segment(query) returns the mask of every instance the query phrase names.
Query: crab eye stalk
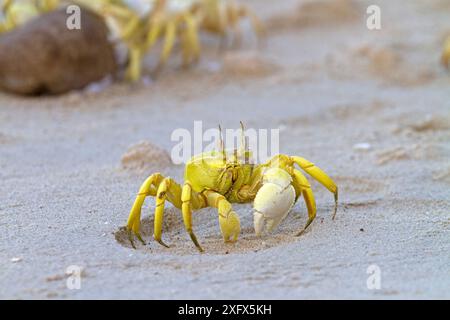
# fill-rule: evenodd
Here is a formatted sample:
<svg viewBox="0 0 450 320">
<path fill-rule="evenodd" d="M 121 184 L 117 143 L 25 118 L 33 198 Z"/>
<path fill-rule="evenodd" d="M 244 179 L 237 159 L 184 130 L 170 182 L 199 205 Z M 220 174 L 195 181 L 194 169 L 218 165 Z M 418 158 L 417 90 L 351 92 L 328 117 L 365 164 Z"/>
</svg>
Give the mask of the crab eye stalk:
<svg viewBox="0 0 450 320">
<path fill-rule="evenodd" d="M 228 162 L 227 161 L 226 153 L 225 150 L 223 137 L 222 132 L 221 126 L 220 125 L 218 126 L 219 130 L 219 149 L 221 154 L 222 152 L 223 162 L 224 163 Z"/>
<path fill-rule="evenodd" d="M 249 154 L 248 139 L 249 138 L 245 136 L 245 132 L 244 125 L 242 121 L 240 121 L 241 129 L 241 142 L 239 151 L 239 155 L 242 160 L 243 158 L 243 163 L 248 164 L 250 159 Z"/>
</svg>

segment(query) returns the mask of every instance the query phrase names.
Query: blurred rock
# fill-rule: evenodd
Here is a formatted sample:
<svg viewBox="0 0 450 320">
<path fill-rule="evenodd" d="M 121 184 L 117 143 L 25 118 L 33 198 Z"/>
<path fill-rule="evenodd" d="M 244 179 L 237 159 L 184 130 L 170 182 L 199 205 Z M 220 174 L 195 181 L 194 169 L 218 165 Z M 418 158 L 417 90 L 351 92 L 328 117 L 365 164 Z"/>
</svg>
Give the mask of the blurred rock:
<svg viewBox="0 0 450 320">
<path fill-rule="evenodd" d="M 68 16 L 64 8 L 59 10 L 44 14 L 17 28 L 10 32 L 0 35 L 0 89 L 14 93 L 26 95 L 47 94 L 59 94 L 76 89 L 80 89 L 93 82 L 100 80 L 116 71 L 114 48 L 108 40 L 108 28 L 100 16 L 86 9 L 81 9 L 81 30 L 69 30 L 66 25 Z"/>
</svg>

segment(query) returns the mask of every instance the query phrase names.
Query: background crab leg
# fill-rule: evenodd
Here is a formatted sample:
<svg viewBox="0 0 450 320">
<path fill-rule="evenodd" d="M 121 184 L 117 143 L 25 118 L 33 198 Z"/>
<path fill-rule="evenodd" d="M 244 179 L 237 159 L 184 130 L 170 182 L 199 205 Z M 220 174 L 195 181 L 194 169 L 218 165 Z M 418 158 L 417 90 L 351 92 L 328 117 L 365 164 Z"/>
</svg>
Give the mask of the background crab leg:
<svg viewBox="0 0 450 320">
<path fill-rule="evenodd" d="M 182 38 L 183 44 L 182 48 L 183 52 L 183 66 L 186 67 L 190 64 L 198 61 L 200 54 L 200 48 L 199 41 L 197 33 L 198 33 L 198 28 L 197 23 L 194 18 L 189 14 L 184 14 L 182 17 L 185 23 L 185 30 L 183 31 Z"/>
<path fill-rule="evenodd" d="M 183 187 L 182 192 L 181 198 L 182 204 L 182 212 L 183 220 L 186 230 L 189 234 L 193 242 L 200 252 L 204 252 L 196 237 L 193 231 L 192 224 L 192 209 L 196 210 L 205 207 L 206 203 L 204 199 L 201 195 L 196 192 L 192 190 L 192 187 L 189 181 L 186 181 Z"/>
<path fill-rule="evenodd" d="M 177 183 L 171 178 L 164 178 L 158 187 L 155 200 L 156 204 L 154 218 L 154 238 L 157 242 L 166 247 L 170 247 L 164 243 L 161 238 L 162 236 L 162 228 L 164 212 L 164 209 L 166 198 L 177 208 L 180 209 L 182 205 L 181 198 L 181 186 Z"/>
<path fill-rule="evenodd" d="M 152 15 L 150 16 L 149 20 L 149 29 L 148 33 L 146 37 L 144 48 L 147 51 L 151 49 L 157 41 L 158 40 L 163 29 L 163 25 L 164 23 L 163 19 L 162 14 L 158 13 L 159 14 Z"/>
<path fill-rule="evenodd" d="M 337 209 L 338 193 L 338 188 L 334 182 L 323 170 L 316 166 L 311 162 L 301 157 L 295 156 L 289 157 L 306 172 L 334 194 L 335 204 L 334 212 L 332 218 L 334 220 L 336 213 Z"/>
<path fill-rule="evenodd" d="M 164 42 L 160 57 L 160 60 L 157 69 L 157 71 L 161 69 L 166 63 L 171 53 L 175 43 L 177 24 L 176 20 L 169 19 L 166 26 L 165 27 Z"/>
<path fill-rule="evenodd" d="M 130 81 L 136 81 L 141 77 L 142 59 L 142 54 L 143 54 L 141 49 L 137 47 L 131 47 L 130 45 L 129 54 L 129 64 L 126 71 L 126 78 Z"/>
<path fill-rule="evenodd" d="M 448 37 L 445 41 L 444 46 L 443 55 L 442 53 L 441 61 L 444 66 L 448 68 L 450 67 L 449 62 L 450 64 L 450 37 Z"/>
<path fill-rule="evenodd" d="M 300 232 L 295 235 L 298 236 L 302 235 L 307 228 L 312 222 L 316 216 L 316 206 L 314 196 L 309 182 L 305 176 L 298 170 L 294 168 L 293 173 L 293 185 L 296 190 L 300 189 L 307 207 L 308 213 L 308 218 L 307 222 L 304 227 Z"/>
</svg>

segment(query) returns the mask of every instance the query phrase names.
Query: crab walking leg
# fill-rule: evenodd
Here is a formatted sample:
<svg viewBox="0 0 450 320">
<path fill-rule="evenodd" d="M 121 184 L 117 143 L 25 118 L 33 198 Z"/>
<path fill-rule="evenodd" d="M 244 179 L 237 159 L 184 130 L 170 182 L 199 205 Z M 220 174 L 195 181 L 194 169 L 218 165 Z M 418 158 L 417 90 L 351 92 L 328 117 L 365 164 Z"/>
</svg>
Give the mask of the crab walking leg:
<svg viewBox="0 0 450 320">
<path fill-rule="evenodd" d="M 213 191 L 207 190 L 203 193 L 206 197 L 207 205 L 218 209 L 220 228 L 225 242 L 236 242 L 240 233 L 240 221 L 238 216 L 232 209 L 230 202 L 222 195 Z"/>
<path fill-rule="evenodd" d="M 335 204 L 334 210 L 332 218 L 334 221 L 336 214 L 337 210 L 338 196 L 338 189 L 336 185 L 332 179 L 321 169 L 309 161 L 301 157 L 293 156 L 292 155 L 291 159 L 306 172 L 334 194 Z"/>
<path fill-rule="evenodd" d="M 186 230 L 189 234 L 193 242 L 199 251 L 204 252 L 196 237 L 193 231 L 192 224 L 192 209 L 196 210 L 205 207 L 206 204 L 203 197 L 199 194 L 193 191 L 190 182 L 186 181 L 183 187 L 182 192 L 181 198 L 182 204 L 182 212 L 183 220 Z"/>
<path fill-rule="evenodd" d="M 156 194 L 156 188 L 164 178 L 160 173 L 156 173 L 149 176 L 143 183 L 140 188 L 131 210 L 129 216 L 127 223 L 127 229 L 129 232 L 129 238 L 132 245 L 134 247 L 134 243 L 132 237 L 131 230 L 144 245 L 145 243 L 140 234 L 140 225 L 141 209 L 145 199 L 148 195 L 155 196 Z"/>
<path fill-rule="evenodd" d="M 309 182 L 305 176 L 298 170 L 294 168 L 293 173 L 294 178 L 293 182 L 295 189 L 300 189 L 307 207 L 308 213 L 308 218 L 307 222 L 304 227 L 300 232 L 295 235 L 298 236 L 302 235 L 308 227 L 312 222 L 316 216 L 316 206 L 314 196 Z"/>
<path fill-rule="evenodd" d="M 4 0 L 3 4 L 1 5 L 1 9 L 4 15 L 5 13 L 6 15 L 6 12 L 13 2 L 13 0 Z"/>
<path fill-rule="evenodd" d="M 160 60 L 158 65 L 157 70 L 160 70 L 166 63 L 169 57 L 175 43 L 176 33 L 177 24 L 175 20 L 176 19 L 169 18 L 169 19 L 165 28 L 164 41 L 163 48 L 161 53 Z"/>
<path fill-rule="evenodd" d="M 147 51 L 151 49 L 159 38 L 163 28 L 163 19 L 160 14 L 154 14 L 156 15 L 149 17 L 151 18 L 148 35 L 147 33 L 144 47 L 145 51 Z"/>
<path fill-rule="evenodd" d="M 162 226 L 163 222 L 164 210 L 166 198 L 176 207 L 181 209 L 181 186 L 174 181 L 173 179 L 169 178 L 164 178 L 162 182 L 159 184 L 155 199 L 156 204 L 154 218 L 154 238 L 157 242 L 166 247 L 170 247 L 164 243 L 161 238 L 162 236 Z"/>
<path fill-rule="evenodd" d="M 191 14 L 184 14 L 183 18 L 185 22 L 185 29 L 183 35 L 183 66 L 185 67 L 189 65 L 190 63 L 198 61 L 200 53 L 200 47 L 197 32 L 198 34 L 198 28 L 197 23 L 194 18 Z"/>
<path fill-rule="evenodd" d="M 126 75 L 127 80 L 132 81 L 130 82 L 135 82 L 139 80 L 141 76 L 142 60 L 142 53 L 141 49 L 135 46 L 131 46 L 129 50 L 129 60 Z"/>
<path fill-rule="evenodd" d="M 140 21 L 139 15 L 138 15 L 130 9 L 122 5 L 109 3 L 104 3 L 106 4 L 101 5 L 99 9 L 100 13 L 103 15 L 111 18 L 118 22 L 121 22 L 121 26 L 119 35 L 121 39 L 125 41 L 129 40 L 139 27 Z"/>
<path fill-rule="evenodd" d="M 120 36 L 124 41 L 130 40 L 136 32 L 138 30 L 140 22 L 139 17 L 131 13 L 127 20 L 129 20 L 127 24 L 124 27 L 122 32 Z"/>
<path fill-rule="evenodd" d="M 442 64 L 446 67 L 449 68 L 450 66 L 450 37 L 448 37 L 445 42 L 444 44 L 444 48 L 443 53 L 441 59 Z"/>
</svg>

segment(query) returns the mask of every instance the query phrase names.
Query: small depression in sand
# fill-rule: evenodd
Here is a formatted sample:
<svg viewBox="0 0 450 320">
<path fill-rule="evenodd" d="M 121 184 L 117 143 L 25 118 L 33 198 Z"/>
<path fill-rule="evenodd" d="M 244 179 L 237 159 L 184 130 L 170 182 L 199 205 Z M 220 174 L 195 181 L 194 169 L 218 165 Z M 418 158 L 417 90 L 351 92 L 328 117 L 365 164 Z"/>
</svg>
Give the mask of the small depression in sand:
<svg viewBox="0 0 450 320">
<path fill-rule="evenodd" d="M 300 199 L 283 222 L 272 233 L 257 237 L 254 232 L 252 209 L 252 204 L 233 204 L 234 209 L 240 217 L 241 225 L 241 233 L 237 243 L 224 243 L 221 234 L 216 210 L 212 208 L 206 208 L 194 212 L 193 217 L 194 231 L 206 254 L 220 255 L 238 253 L 255 252 L 285 245 L 297 241 L 301 241 L 302 237 L 294 236 L 305 225 L 307 214 L 302 198 Z M 184 227 L 180 210 L 168 204 L 165 210 L 163 228 L 163 241 L 171 247 L 166 249 L 152 239 L 154 218 L 153 214 L 144 217 L 141 221 L 141 233 L 146 244 L 141 244 L 135 237 L 134 242 L 137 250 L 158 254 L 188 255 L 199 254 Z M 369 197 L 361 202 L 353 202 L 351 198 L 340 202 L 338 209 L 338 215 L 340 210 L 346 210 L 352 207 L 369 206 L 375 204 L 386 189 L 385 184 L 377 180 L 340 176 L 335 179 L 342 188 L 343 194 L 352 193 L 366 193 Z M 303 237 L 321 227 L 321 221 L 328 216 L 327 214 L 332 212 L 334 205 L 330 202 L 325 203 L 319 202 L 316 219 Z M 114 234 L 117 242 L 124 247 L 134 250 L 129 240 L 127 231 L 125 227 L 121 227 Z M 154 204 L 149 207 L 143 208 L 142 212 L 153 212 Z"/>
<path fill-rule="evenodd" d="M 219 255 L 237 253 L 255 252 L 297 241 L 301 241 L 301 237 L 294 236 L 305 224 L 307 215 L 301 204 L 297 204 L 286 218 L 273 233 L 257 237 L 254 232 L 251 205 L 235 205 L 234 209 L 239 214 L 241 223 L 241 233 L 237 242 L 233 243 L 224 243 L 220 230 L 217 213 L 214 209 L 207 208 L 194 212 L 193 219 L 194 231 L 206 254 L 215 254 Z M 141 220 L 141 233 L 147 245 L 143 245 L 135 238 L 136 250 L 143 250 L 151 253 L 185 255 L 200 254 L 192 242 L 184 227 L 180 210 L 173 207 L 167 207 L 164 215 L 163 234 L 163 241 L 171 247 L 166 249 L 152 239 L 154 219 L 153 215 L 145 217 Z M 121 227 L 115 234 L 115 238 L 119 244 L 133 250 L 125 227 Z M 320 219 L 316 217 L 316 221 L 307 232 L 310 232 L 320 227 Z M 322 215 L 322 211 L 317 214 Z"/>
</svg>

